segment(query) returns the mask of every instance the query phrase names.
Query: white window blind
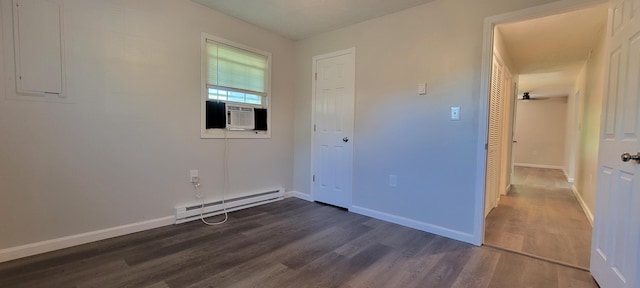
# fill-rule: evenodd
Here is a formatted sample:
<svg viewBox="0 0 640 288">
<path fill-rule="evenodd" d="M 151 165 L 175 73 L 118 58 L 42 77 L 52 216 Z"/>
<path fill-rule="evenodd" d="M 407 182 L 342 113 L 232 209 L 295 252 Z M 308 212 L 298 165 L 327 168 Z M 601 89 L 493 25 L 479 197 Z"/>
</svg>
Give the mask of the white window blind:
<svg viewBox="0 0 640 288">
<path fill-rule="evenodd" d="M 268 74 L 268 56 L 260 54 L 207 39 L 206 43 L 207 63 L 207 82 L 208 98 L 212 99 L 237 102 L 260 105 L 263 105 L 263 98 L 267 96 Z"/>
</svg>

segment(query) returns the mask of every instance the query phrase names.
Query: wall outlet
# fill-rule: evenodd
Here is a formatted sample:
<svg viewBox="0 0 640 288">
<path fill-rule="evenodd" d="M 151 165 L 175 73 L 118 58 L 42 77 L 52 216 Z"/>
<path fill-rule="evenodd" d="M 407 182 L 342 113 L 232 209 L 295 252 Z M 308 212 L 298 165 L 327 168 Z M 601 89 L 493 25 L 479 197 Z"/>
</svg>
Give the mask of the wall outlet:
<svg viewBox="0 0 640 288">
<path fill-rule="evenodd" d="M 452 121 L 456 121 L 460 120 L 460 107 L 458 106 L 452 106 L 451 109 L 451 119 Z"/>
<path fill-rule="evenodd" d="M 395 175 L 389 175 L 389 186 L 392 187 L 396 187 L 397 185 L 397 176 Z"/>
<path fill-rule="evenodd" d="M 190 170 L 190 178 L 189 178 L 191 183 L 198 183 L 199 181 L 198 170 L 194 169 L 192 170 Z"/>
</svg>

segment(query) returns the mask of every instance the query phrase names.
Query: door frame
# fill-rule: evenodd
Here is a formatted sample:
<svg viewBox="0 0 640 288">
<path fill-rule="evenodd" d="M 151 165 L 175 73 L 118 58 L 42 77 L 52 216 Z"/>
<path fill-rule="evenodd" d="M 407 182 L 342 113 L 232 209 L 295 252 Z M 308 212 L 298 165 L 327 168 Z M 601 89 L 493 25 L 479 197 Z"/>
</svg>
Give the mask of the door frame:
<svg viewBox="0 0 640 288">
<path fill-rule="evenodd" d="M 569 107 L 572 111 L 571 119 L 567 119 L 572 121 L 566 132 L 570 138 L 570 142 L 568 151 L 569 155 L 567 155 L 568 159 L 568 165 L 566 175 L 567 180 L 573 184 L 575 181 L 578 164 L 577 162 L 580 150 L 580 146 L 579 144 L 581 119 L 582 115 L 581 111 L 583 94 L 583 90 L 578 90 L 573 93 L 573 102 L 569 102 L 573 107 Z"/>
<path fill-rule="evenodd" d="M 505 83 L 506 88 L 505 91 L 507 94 L 505 98 L 507 101 L 503 103 L 504 112 L 502 121 L 509 125 L 504 125 L 501 134 L 502 139 L 505 149 L 501 166 L 501 172 L 504 172 L 504 175 L 500 175 L 501 184 L 505 184 L 500 189 L 498 197 L 507 194 L 511 188 L 513 171 L 513 131 L 515 122 L 513 116 L 515 107 L 517 90 L 515 88 L 516 81 L 514 79 L 513 75 L 507 66 L 505 64 L 505 73 L 509 76 L 504 80 L 510 80 Z M 502 169 L 504 165 L 504 171 Z"/>
<path fill-rule="evenodd" d="M 353 54 L 354 75 L 355 74 L 356 54 L 356 47 L 346 49 L 332 52 L 324 54 L 318 55 L 312 57 L 312 67 L 311 80 L 312 84 L 311 111 L 311 124 L 310 128 L 311 134 L 310 140 L 311 148 L 310 164 L 309 179 L 311 200 L 315 202 L 315 182 L 314 180 L 316 160 L 316 134 L 313 132 L 316 124 L 316 115 L 315 111 L 316 95 L 316 78 L 317 66 L 316 64 L 319 60 L 331 58 L 344 55 Z M 353 201 L 352 202 L 353 189 L 353 180 L 351 182 L 352 184 L 349 190 L 351 195 L 350 200 L 346 208 L 350 211 Z M 352 161 L 350 177 L 353 179 L 353 163 Z M 356 79 L 354 76 L 354 103 L 355 101 L 355 91 Z M 354 116 L 353 118 L 355 123 L 355 104 L 352 112 Z M 354 129 L 355 131 L 355 124 Z"/>
<path fill-rule="evenodd" d="M 481 69 L 480 88 L 478 108 L 478 138 L 476 148 L 476 176 L 475 185 L 476 189 L 475 193 L 473 245 L 482 245 L 484 241 L 484 223 L 485 195 L 486 195 L 485 186 L 487 153 L 486 146 L 488 138 L 488 120 L 489 122 L 488 105 L 490 90 L 491 69 L 493 50 L 494 29 L 496 25 L 528 20 L 558 14 L 569 12 L 604 4 L 610 2 L 606 0 L 563 0 L 560 1 L 485 18 L 483 29 L 482 58 Z"/>
</svg>

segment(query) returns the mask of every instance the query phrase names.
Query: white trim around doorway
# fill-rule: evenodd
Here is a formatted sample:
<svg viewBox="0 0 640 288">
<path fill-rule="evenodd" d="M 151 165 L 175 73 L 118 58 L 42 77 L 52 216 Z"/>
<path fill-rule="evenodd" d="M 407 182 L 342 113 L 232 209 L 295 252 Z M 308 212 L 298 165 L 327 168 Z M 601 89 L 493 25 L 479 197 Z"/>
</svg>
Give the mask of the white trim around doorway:
<svg viewBox="0 0 640 288">
<path fill-rule="evenodd" d="M 473 244 L 480 245 L 484 242 L 484 219 L 486 163 L 486 151 L 485 146 L 487 142 L 488 122 L 488 101 L 490 93 L 490 85 L 491 63 L 493 52 L 493 32 L 496 25 L 527 20 L 568 12 L 600 5 L 609 2 L 606 0 L 561 0 L 561 1 L 489 17 L 485 18 L 483 30 L 481 77 L 478 117 L 478 137 L 477 144 L 476 175 L 475 212 L 474 221 Z"/>
</svg>

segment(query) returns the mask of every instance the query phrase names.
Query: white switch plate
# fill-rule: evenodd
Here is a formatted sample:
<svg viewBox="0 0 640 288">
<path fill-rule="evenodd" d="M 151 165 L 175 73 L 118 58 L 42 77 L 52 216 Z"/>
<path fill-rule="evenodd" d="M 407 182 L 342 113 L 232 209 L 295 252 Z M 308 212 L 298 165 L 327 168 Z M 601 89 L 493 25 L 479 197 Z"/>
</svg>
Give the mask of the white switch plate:
<svg viewBox="0 0 640 288">
<path fill-rule="evenodd" d="M 452 106 L 451 109 L 451 120 L 455 121 L 460 120 L 460 107 L 456 106 Z"/>
<path fill-rule="evenodd" d="M 396 187 L 397 185 L 397 176 L 395 175 L 389 175 L 389 186 L 392 187 Z"/>
<path fill-rule="evenodd" d="M 419 86 L 419 94 L 422 95 L 426 95 L 426 83 L 420 83 Z"/>
</svg>

